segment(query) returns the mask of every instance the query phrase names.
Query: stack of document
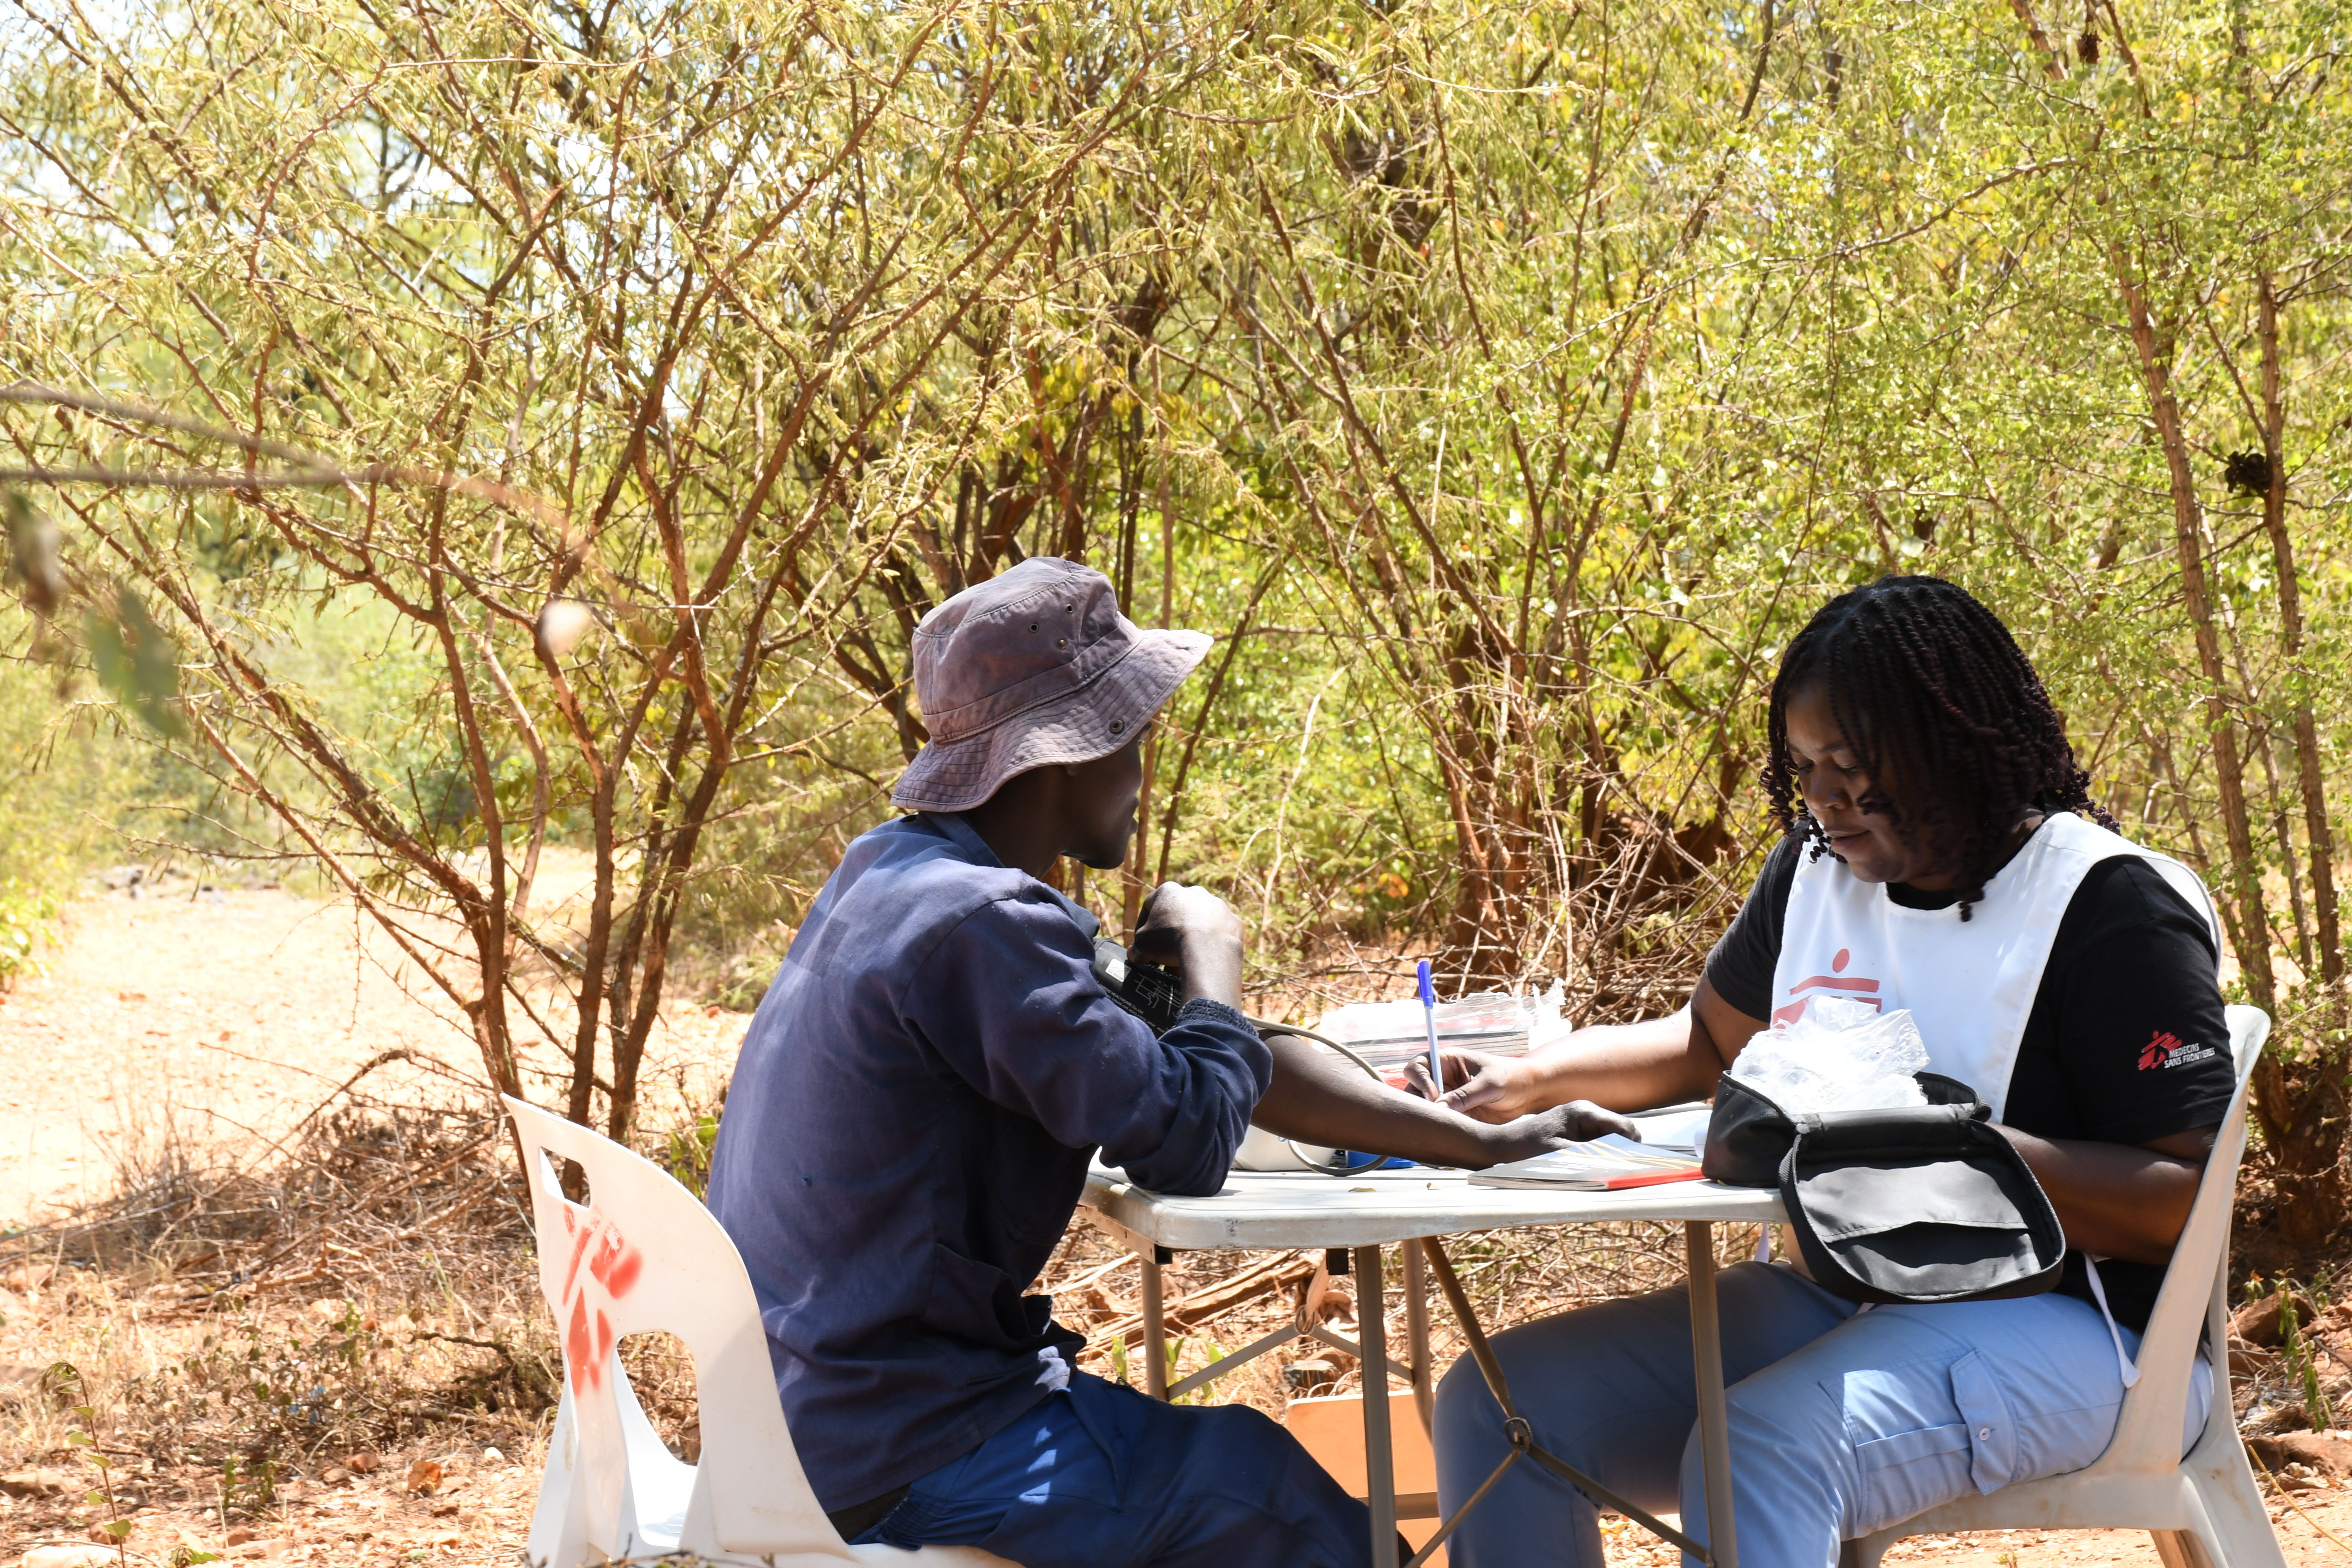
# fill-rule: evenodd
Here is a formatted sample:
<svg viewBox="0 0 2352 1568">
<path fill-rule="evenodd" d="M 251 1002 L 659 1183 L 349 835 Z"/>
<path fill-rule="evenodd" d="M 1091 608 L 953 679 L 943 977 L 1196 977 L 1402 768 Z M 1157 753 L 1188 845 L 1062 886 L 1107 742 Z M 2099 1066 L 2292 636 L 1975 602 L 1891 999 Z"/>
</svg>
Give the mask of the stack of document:
<svg viewBox="0 0 2352 1568">
<path fill-rule="evenodd" d="M 1589 1191 L 1612 1190 L 1701 1179 L 1701 1167 L 1691 1151 L 1637 1142 L 1614 1133 L 1528 1159 L 1472 1173 L 1469 1184 L 1496 1187 Z"/>
</svg>

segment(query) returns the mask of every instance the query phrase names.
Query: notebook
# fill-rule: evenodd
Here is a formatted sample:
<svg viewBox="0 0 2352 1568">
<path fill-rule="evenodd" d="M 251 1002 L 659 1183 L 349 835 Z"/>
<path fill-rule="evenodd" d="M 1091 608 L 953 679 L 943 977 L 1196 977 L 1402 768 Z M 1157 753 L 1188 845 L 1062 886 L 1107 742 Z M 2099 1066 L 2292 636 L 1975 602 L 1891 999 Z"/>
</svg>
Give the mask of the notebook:
<svg viewBox="0 0 2352 1568">
<path fill-rule="evenodd" d="M 1701 1168 L 1689 1151 L 1639 1143 L 1616 1133 L 1520 1161 L 1498 1165 L 1470 1174 L 1469 1184 L 1507 1188 L 1546 1188 L 1580 1191 L 1612 1190 L 1700 1179 Z"/>
</svg>

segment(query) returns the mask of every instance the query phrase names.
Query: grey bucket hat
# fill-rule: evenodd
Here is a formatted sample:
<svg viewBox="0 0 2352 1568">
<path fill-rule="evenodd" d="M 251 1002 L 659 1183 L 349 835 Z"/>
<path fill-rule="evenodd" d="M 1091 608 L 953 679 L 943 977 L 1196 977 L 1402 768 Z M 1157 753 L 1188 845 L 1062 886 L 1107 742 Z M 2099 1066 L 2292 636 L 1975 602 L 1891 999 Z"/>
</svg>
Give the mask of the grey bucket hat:
<svg viewBox="0 0 2352 1568">
<path fill-rule="evenodd" d="M 930 740 L 898 781 L 891 798 L 902 809 L 961 811 L 987 801 L 1008 778 L 1042 766 L 1093 761 L 1126 746 L 1205 655 L 1213 639 L 1201 632 L 1141 629 L 1118 613 L 1114 587 L 1101 574 L 1064 558 L 1032 557 L 1000 575 L 957 594 L 925 616 L 913 636 L 914 683 Z"/>
</svg>

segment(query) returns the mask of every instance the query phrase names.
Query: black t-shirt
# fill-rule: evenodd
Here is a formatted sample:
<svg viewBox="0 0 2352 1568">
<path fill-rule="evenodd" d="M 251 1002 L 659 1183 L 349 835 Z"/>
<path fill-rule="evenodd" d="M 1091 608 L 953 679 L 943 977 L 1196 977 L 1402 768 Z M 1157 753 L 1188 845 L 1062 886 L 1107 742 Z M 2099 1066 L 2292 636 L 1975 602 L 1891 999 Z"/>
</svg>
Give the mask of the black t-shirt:
<svg viewBox="0 0 2352 1568">
<path fill-rule="evenodd" d="M 2178 1132 L 2217 1125 L 2226 1114 L 2235 1080 L 2210 928 L 2147 859 L 2127 854 L 2096 863 L 2078 886 L 2061 921 L 2028 1018 L 2003 1108 L 2003 1121 L 2035 1136 L 2140 1144 Z M 1792 837 L 1775 846 L 1747 902 L 1706 960 L 1706 976 L 1722 1000 L 1752 1018 L 1769 1017 L 1788 899 L 1803 845 Z M 2116 1321 L 2143 1330 L 2165 1273 L 2162 1267 L 2113 1260 L 2099 1269 Z M 1906 908 L 1936 910 L 1957 903 L 1957 893 L 1925 893 L 1890 883 L 1885 895 Z M 2062 1291 L 2089 1300 L 2091 1294 L 2079 1254 L 2070 1254 Z"/>
</svg>

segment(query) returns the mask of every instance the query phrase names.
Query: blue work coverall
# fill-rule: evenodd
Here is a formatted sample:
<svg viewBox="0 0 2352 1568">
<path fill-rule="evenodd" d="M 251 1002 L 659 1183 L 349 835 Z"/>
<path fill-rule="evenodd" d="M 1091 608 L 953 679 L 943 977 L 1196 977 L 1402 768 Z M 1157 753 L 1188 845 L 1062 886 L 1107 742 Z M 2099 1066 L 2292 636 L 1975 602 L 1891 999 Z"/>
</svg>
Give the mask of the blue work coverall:
<svg viewBox="0 0 2352 1568">
<path fill-rule="evenodd" d="M 1004 867 L 960 816 L 919 813 L 858 837 L 813 905 L 745 1037 L 716 1146 L 708 1201 L 744 1257 L 757 1293 L 788 1422 L 807 1477 L 827 1511 L 838 1514 L 907 1492 L 856 1539 L 900 1544 L 969 1543 L 1034 1568 L 1162 1564 L 1173 1568 L 1335 1568 L 1369 1562 L 1369 1515 L 1279 1426 L 1250 1409 L 1174 1407 L 1072 1369 L 1083 1337 L 1052 1321 L 1050 1297 L 1026 1294 L 1071 1218 L 1094 1151 L 1152 1191 L 1215 1194 L 1272 1072 L 1269 1050 L 1234 1009 L 1196 999 L 1163 1037 L 1117 1007 L 1092 975 L 1093 918 L 1027 874 Z"/>
</svg>

